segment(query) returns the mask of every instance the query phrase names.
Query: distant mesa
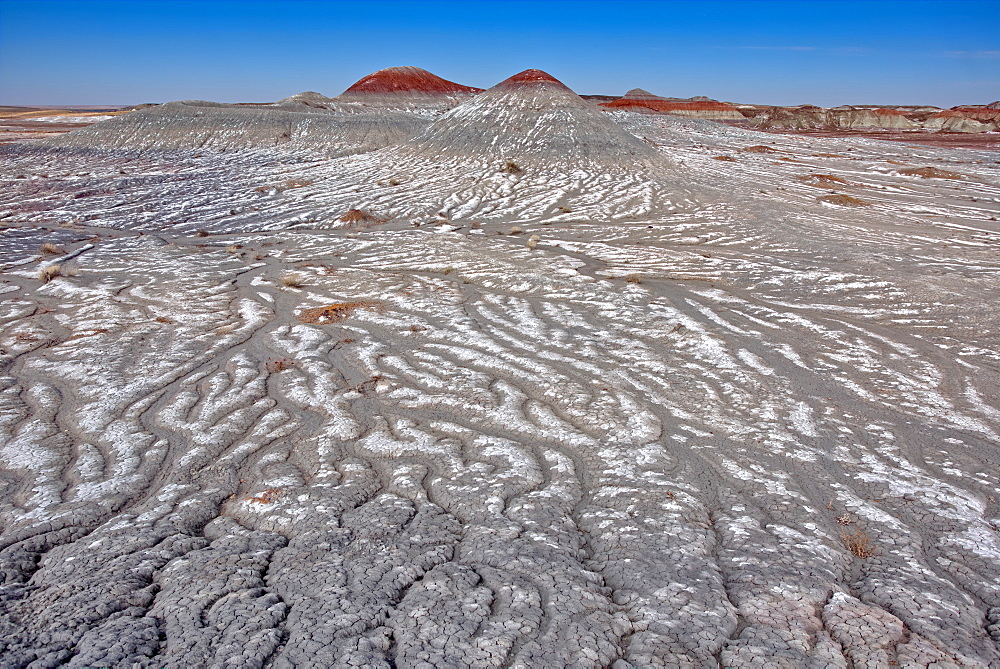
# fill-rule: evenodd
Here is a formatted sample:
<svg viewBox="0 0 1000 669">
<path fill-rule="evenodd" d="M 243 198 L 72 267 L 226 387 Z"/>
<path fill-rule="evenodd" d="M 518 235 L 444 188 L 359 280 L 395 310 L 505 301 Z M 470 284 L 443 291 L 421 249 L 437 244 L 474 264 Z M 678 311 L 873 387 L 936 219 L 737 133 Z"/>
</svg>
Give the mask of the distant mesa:
<svg viewBox="0 0 1000 669">
<path fill-rule="evenodd" d="M 467 86 L 443 79 L 422 68 L 410 66 L 402 66 L 383 69 L 363 77 L 345 91 L 339 98 L 343 100 L 385 96 L 454 96 L 471 95 L 482 92 L 483 89 Z"/>
<path fill-rule="evenodd" d="M 848 130 L 903 130 L 960 133 L 982 133 L 1000 129 L 1000 109 L 991 109 L 989 105 L 975 106 L 959 106 L 947 110 L 919 106 L 881 107 L 866 105 L 843 105 L 826 109 L 810 105 L 803 105 L 798 107 L 766 107 L 748 111 L 750 126 L 759 129 L 843 131 Z"/>
<path fill-rule="evenodd" d="M 732 105 L 702 96 L 687 99 L 667 98 L 661 97 L 639 88 L 630 91 L 619 99 L 603 103 L 599 106 L 611 109 L 678 115 L 693 118 L 699 118 L 713 120 L 743 120 L 744 117 L 737 108 Z"/>
</svg>

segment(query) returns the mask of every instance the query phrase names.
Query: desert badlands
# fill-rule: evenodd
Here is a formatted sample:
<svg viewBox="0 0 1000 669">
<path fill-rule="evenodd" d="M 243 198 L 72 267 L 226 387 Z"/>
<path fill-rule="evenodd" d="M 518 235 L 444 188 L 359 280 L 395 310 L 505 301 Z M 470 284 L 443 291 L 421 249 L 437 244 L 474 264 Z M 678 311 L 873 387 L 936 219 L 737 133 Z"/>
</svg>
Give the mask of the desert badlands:
<svg viewBox="0 0 1000 669">
<path fill-rule="evenodd" d="M 670 100 L 638 89 L 620 98 L 580 97 L 547 73 L 529 69 L 485 90 L 448 82 L 418 68 L 391 68 L 366 77 L 336 98 L 308 92 L 266 105 L 183 101 L 117 112 L 83 128 L 5 143 L 0 158 L 0 667 L 1000 667 L 1000 151 L 777 132 L 885 122 L 888 129 L 990 134 L 990 105 L 932 120 L 933 111 L 764 110 L 747 116 L 723 102 Z"/>
</svg>

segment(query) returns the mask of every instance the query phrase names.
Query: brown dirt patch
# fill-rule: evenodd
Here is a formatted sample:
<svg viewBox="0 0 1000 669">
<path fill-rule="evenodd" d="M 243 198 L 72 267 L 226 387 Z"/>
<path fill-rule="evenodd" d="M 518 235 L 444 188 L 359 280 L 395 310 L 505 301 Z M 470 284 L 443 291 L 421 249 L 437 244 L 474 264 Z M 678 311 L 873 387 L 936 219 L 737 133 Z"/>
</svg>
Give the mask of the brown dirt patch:
<svg viewBox="0 0 1000 669">
<path fill-rule="evenodd" d="M 841 206 L 856 207 L 869 206 L 872 204 L 864 200 L 843 194 L 831 194 L 818 197 L 819 201 Z"/>
<path fill-rule="evenodd" d="M 931 167 L 921 167 L 917 168 L 906 168 L 897 170 L 897 173 L 907 176 L 915 176 L 923 178 L 956 179 L 964 179 L 965 175 L 958 173 Z"/>
<path fill-rule="evenodd" d="M 802 175 L 798 176 L 799 179 L 816 186 L 821 187 L 828 187 L 836 185 L 846 185 L 849 183 L 841 178 L 827 174 L 820 174 L 816 174 Z"/>
</svg>

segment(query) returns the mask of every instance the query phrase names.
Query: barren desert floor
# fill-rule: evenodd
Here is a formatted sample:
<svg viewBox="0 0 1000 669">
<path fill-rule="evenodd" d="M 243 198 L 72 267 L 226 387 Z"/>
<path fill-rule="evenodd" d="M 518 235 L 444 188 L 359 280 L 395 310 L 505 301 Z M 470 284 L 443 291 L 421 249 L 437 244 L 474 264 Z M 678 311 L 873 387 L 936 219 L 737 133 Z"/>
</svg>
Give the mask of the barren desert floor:
<svg viewBox="0 0 1000 669">
<path fill-rule="evenodd" d="M 998 667 L 1000 651 L 1000 153 L 848 138 L 767 134 L 701 121 L 594 111 L 615 126 L 597 129 L 590 116 L 540 117 L 511 136 L 531 138 L 554 123 L 577 139 L 628 133 L 628 160 L 539 158 L 439 152 L 462 128 L 427 131 L 419 142 L 320 154 L 285 144 L 244 150 L 88 148 L 15 142 L 0 158 L 0 667 L 209 666 L 328 667 Z M 440 119 L 473 123 L 465 104 Z"/>
</svg>

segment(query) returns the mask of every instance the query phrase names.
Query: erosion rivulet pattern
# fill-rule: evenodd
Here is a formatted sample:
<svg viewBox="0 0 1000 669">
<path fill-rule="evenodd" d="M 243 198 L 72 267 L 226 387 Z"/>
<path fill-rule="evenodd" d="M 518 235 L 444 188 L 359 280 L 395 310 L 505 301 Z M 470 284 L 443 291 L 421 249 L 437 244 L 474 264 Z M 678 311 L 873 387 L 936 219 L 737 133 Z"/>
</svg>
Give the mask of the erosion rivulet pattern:
<svg viewBox="0 0 1000 669">
<path fill-rule="evenodd" d="M 862 140 L 780 138 L 703 123 L 618 113 L 606 118 L 665 156 L 662 165 L 604 170 L 588 157 L 573 165 L 511 154 L 516 171 L 485 149 L 435 161 L 406 146 L 322 159 L 291 145 L 237 153 L 195 149 L 175 153 L 17 147 L 4 151 L 0 209 L 0 666 L 764 667 L 997 666 L 1000 662 L 999 231 L 1000 175 L 995 154 L 908 147 Z M 351 208 L 372 214 L 354 226 L 339 219 Z M 334 305 L 336 318 L 311 319 L 309 309 Z"/>
</svg>

